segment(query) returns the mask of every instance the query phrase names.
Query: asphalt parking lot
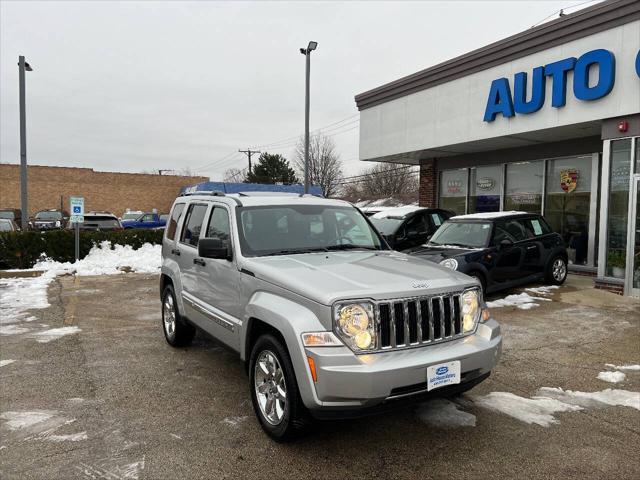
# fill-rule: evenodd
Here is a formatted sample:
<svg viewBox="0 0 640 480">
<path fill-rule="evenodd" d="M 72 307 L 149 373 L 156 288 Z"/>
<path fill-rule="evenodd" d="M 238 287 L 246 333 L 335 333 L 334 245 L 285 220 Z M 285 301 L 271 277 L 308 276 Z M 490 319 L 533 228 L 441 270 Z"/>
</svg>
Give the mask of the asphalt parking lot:
<svg viewBox="0 0 640 480">
<path fill-rule="evenodd" d="M 42 343 L 26 333 L 0 336 L 0 359 L 15 360 L 0 367 L 0 478 L 5 479 L 63 479 L 320 478 L 621 478 L 640 478 L 640 410 L 626 406 L 606 406 L 588 401 L 567 411 L 532 410 L 537 423 L 488 407 L 486 399 L 511 393 L 529 403 L 545 387 L 592 393 L 609 389 L 640 392 L 640 371 L 626 370 L 623 382 L 611 384 L 596 377 L 612 365 L 640 364 L 640 302 L 591 289 L 591 279 L 572 276 L 563 288 L 539 294 L 538 306 L 525 310 L 510 305 L 491 310 L 502 324 L 505 342 L 502 361 L 489 379 L 463 397 L 430 402 L 380 416 L 348 421 L 317 423 L 307 436 L 292 444 L 277 444 L 265 437 L 253 416 L 243 365 L 236 356 L 200 333 L 191 347 L 180 350 L 169 348 L 162 335 L 156 275 L 126 274 L 94 277 L 61 276 L 50 284 L 48 292 L 50 307 L 33 311 L 31 323 L 56 327 L 79 327 L 76 333 Z"/>
</svg>

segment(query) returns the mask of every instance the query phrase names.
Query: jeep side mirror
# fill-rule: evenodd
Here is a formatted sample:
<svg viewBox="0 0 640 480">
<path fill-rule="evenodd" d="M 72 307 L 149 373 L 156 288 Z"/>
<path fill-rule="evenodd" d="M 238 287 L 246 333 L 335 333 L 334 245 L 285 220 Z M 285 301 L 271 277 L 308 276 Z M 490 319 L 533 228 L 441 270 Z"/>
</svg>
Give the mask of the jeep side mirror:
<svg viewBox="0 0 640 480">
<path fill-rule="evenodd" d="M 499 249 L 501 250 L 506 249 L 512 246 L 513 244 L 514 243 L 510 240 L 508 239 L 504 239 L 500 241 L 499 245 Z"/>
<path fill-rule="evenodd" d="M 224 245 L 222 241 L 218 238 L 201 238 L 198 242 L 198 255 L 203 258 L 222 259 L 230 259 L 231 256 L 228 247 Z"/>
</svg>

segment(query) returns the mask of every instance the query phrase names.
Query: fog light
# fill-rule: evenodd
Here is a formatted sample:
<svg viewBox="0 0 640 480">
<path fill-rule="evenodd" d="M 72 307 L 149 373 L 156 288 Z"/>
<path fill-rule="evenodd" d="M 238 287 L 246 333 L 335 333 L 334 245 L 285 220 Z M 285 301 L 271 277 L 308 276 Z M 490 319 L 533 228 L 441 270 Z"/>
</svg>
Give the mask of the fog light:
<svg viewBox="0 0 640 480">
<path fill-rule="evenodd" d="M 360 331 L 355 337 L 355 343 L 358 348 L 364 350 L 368 349 L 371 346 L 372 340 L 371 334 L 367 331 Z"/>
</svg>

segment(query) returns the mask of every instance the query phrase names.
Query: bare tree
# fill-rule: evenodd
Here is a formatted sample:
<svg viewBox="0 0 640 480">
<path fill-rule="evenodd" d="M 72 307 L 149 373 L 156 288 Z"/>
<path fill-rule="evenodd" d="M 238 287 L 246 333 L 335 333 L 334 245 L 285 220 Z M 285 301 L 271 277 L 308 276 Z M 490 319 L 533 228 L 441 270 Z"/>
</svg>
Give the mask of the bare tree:
<svg viewBox="0 0 640 480">
<path fill-rule="evenodd" d="M 419 182 L 418 171 L 409 166 L 390 163 L 379 163 L 366 169 L 352 180 L 346 179 L 343 183 L 343 196 L 352 201 L 388 199 L 402 203 L 411 203 L 418 200 Z"/>
<path fill-rule="evenodd" d="M 247 169 L 229 168 L 224 172 L 223 182 L 232 183 L 244 183 L 246 179 L 247 173 Z"/>
<path fill-rule="evenodd" d="M 311 185 L 317 185 L 321 187 L 324 197 L 331 197 L 337 195 L 342 175 L 342 162 L 336 150 L 335 144 L 331 138 L 320 133 L 309 137 L 309 180 Z M 294 156 L 294 167 L 299 178 L 304 181 L 305 150 L 304 137 L 301 137 L 296 146 Z"/>
</svg>

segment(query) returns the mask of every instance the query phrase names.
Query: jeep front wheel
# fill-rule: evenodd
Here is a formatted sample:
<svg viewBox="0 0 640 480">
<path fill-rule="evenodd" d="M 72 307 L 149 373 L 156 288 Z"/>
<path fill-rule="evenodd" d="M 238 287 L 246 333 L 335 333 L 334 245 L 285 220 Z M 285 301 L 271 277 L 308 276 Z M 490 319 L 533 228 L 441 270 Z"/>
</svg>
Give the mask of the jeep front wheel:
<svg viewBox="0 0 640 480">
<path fill-rule="evenodd" d="M 254 409 L 263 430 L 276 441 L 287 441 L 296 435 L 306 426 L 308 415 L 300 397 L 294 372 L 290 357 L 286 349 L 278 338 L 266 333 L 257 340 L 252 350 L 249 366 L 251 395 Z"/>
</svg>

